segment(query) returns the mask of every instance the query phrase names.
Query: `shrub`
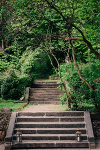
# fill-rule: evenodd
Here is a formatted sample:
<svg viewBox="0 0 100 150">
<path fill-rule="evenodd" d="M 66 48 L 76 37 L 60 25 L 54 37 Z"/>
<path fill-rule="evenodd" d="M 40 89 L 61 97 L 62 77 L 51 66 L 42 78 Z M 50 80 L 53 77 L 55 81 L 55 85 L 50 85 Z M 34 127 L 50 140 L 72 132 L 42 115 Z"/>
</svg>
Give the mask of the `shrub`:
<svg viewBox="0 0 100 150">
<path fill-rule="evenodd" d="M 20 78 L 16 75 L 14 70 L 12 70 L 8 73 L 10 74 L 5 78 L 1 87 L 1 94 L 2 98 L 7 100 L 8 99 L 18 99 L 22 96 L 24 95 L 25 90 L 26 86 L 29 86 L 30 81 L 31 83 L 31 78 L 30 80 L 29 76 L 20 77 Z"/>
<path fill-rule="evenodd" d="M 4 78 L 2 74 L 0 74 L 0 98 L 1 96 L 1 86 L 3 82 Z"/>
<path fill-rule="evenodd" d="M 78 64 L 83 78 L 85 78 L 92 87 L 95 90 L 91 91 L 88 87 L 80 78 L 77 70 L 73 63 L 63 64 L 61 66 L 61 73 L 63 81 L 67 81 L 67 83 L 70 88 L 69 87 L 70 91 L 70 92 L 72 99 L 73 104 L 76 105 L 78 104 L 79 106 L 80 104 L 83 105 L 85 103 L 89 104 L 87 105 L 93 104 L 91 105 L 95 105 L 95 106 L 100 104 L 100 97 L 99 99 L 100 91 L 100 84 L 93 81 L 96 80 L 94 79 L 100 78 L 100 64 L 97 60 L 95 63 L 79 64 Z"/>
</svg>

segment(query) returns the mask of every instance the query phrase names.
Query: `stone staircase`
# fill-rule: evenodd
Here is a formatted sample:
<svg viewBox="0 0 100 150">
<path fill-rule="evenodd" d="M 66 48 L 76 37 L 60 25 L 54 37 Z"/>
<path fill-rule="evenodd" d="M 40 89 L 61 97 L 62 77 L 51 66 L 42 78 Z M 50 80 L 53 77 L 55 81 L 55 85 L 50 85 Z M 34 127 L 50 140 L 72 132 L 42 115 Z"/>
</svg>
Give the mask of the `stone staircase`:
<svg viewBox="0 0 100 150">
<path fill-rule="evenodd" d="M 37 149 L 51 149 L 55 150 L 59 149 L 78 148 L 95 148 L 94 136 L 93 134 L 91 122 L 89 113 L 88 112 L 78 111 L 66 111 L 64 112 L 17 112 L 19 113 L 13 112 L 12 114 L 7 133 L 5 140 L 6 143 L 5 150 L 19 150 L 24 149 L 22 150 L 27 150 L 32 149 L 30 150 Z M 18 143 L 16 140 L 16 133 L 18 129 L 20 129 L 22 133 L 22 142 Z M 76 138 L 76 134 L 78 127 L 82 133 L 81 136 L 81 142 L 77 142 Z"/>
<path fill-rule="evenodd" d="M 59 94 L 60 95 L 64 94 L 64 92 L 58 89 L 57 88 L 58 85 L 56 81 L 35 81 L 34 83 L 33 81 L 29 92 L 29 103 L 38 104 L 59 104 L 60 102 Z"/>
</svg>

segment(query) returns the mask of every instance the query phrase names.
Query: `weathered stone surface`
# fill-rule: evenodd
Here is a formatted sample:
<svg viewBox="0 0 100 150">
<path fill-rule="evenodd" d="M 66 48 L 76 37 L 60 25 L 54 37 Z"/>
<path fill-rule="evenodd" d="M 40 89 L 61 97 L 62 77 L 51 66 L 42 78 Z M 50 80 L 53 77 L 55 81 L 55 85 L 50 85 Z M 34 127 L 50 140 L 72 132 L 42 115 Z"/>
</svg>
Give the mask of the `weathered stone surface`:
<svg viewBox="0 0 100 150">
<path fill-rule="evenodd" d="M 60 102 L 59 94 L 60 95 L 65 93 L 59 89 L 57 89 L 58 84 L 56 83 L 58 82 L 52 81 L 47 82 L 49 81 L 36 81 L 32 83 L 29 93 L 29 103 L 42 104 L 59 104 Z"/>
<path fill-rule="evenodd" d="M 29 97 L 29 91 L 30 87 L 27 87 L 26 89 L 25 102 L 28 103 Z"/>
<path fill-rule="evenodd" d="M 3 131 L 0 131 L 0 141 L 4 141 L 5 135 L 5 130 L 1 130 Z"/>
<path fill-rule="evenodd" d="M 20 101 L 23 101 L 24 99 L 24 97 L 22 97 L 21 96 Z"/>
<path fill-rule="evenodd" d="M 12 147 L 15 148 L 26 148 L 26 147 L 31 149 L 32 148 L 54 148 L 58 148 L 62 147 L 67 148 L 77 148 L 88 147 L 89 149 L 89 143 L 88 141 L 86 128 L 84 118 L 84 112 L 73 112 L 69 111 L 71 112 L 33 112 L 35 113 L 29 112 L 19 112 L 16 120 L 13 138 L 14 142 L 16 143 L 16 132 L 20 127 L 22 134 L 22 143 L 17 144 L 13 144 Z M 82 134 L 81 137 L 82 141 L 81 142 L 77 142 L 76 137 L 77 126 L 78 128 L 79 126 Z"/>
<path fill-rule="evenodd" d="M 1 108 L 0 112 L 1 111 L 2 112 L 11 112 L 13 110 L 10 108 Z"/>
<path fill-rule="evenodd" d="M 46 149 L 51 148 L 55 149 L 60 148 L 90 148 L 95 148 L 95 144 L 93 140 L 91 128 L 89 129 L 87 128 L 91 127 L 91 123 L 89 113 L 81 112 L 73 112 L 70 111 L 66 112 L 34 112 L 36 113 L 28 112 L 18 112 L 16 116 L 14 113 L 12 117 L 11 117 L 9 129 L 7 133 L 8 133 L 6 137 L 6 143 L 10 143 L 13 137 L 13 140 L 12 149 L 23 149 L 27 148 L 28 149 L 35 148 L 39 149 L 39 148 L 43 149 L 44 148 Z M 16 132 L 19 128 L 20 129 L 22 133 L 22 142 L 18 143 L 16 140 Z M 79 128 L 80 126 L 81 136 L 81 142 L 77 142 L 76 134 L 77 128 Z M 72 119 L 76 119 L 74 120 L 72 122 Z M 82 118 L 82 120 L 79 119 Z M 14 123 L 15 120 L 15 125 Z M 88 120 L 88 124 L 87 122 Z M 13 127 L 12 125 L 13 123 Z"/>
<path fill-rule="evenodd" d="M 88 112 L 84 112 L 84 117 L 86 124 L 87 132 L 88 136 L 89 146 L 90 148 L 93 147 L 95 148 L 95 140 L 93 131 L 92 126 L 90 115 L 90 113 Z"/>
<path fill-rule="evenodd" d="M 6 133 L 8 127 L 11 114 L 11 112 L 0 112 L 0 140 L 3 141 L 4 141 L 4 140 Z"/>
<path fill-rule="evenodd" d="M 15 121 L 16 117 L 16 112 L 13 112 L 11 115 L 11 116 L 8 128 L 5 140 L 7 142 L 5 143 L 10 143 L 11 141 L 14 128 Z"/>
</svg>

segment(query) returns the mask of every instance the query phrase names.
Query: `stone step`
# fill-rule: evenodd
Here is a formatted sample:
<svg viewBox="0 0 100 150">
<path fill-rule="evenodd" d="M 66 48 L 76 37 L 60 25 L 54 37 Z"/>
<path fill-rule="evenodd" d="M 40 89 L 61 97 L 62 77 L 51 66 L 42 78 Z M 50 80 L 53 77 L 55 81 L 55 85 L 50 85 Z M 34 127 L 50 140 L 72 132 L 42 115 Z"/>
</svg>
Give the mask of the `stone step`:
<svg viewBox="0 0 100 150">
<path fill-rule="evenodd" d="M 18 112 L 18 116 L 84 116 L 84 111 L 63 111 L 61 112 Z"/>
<path fill-rule="evenodd" d="M 39 116 L 34 116 L 36 117 L 32 116 L 29 117 L 25 116 L 19 117 L 21 116 L 17 117 L 17 121 L 20 122 L 80 122 L 84 121 L 84 117 L 82 116 L 68 116 L 70 117 L 66 116 L 68 117 L 64 116 L 59 117 L 55 116 L 48 116 L 50 117 L 46 116 L 41 117 Z"/>
<path fill-rule="evenodd" d="M 46 94 L 51 93 L 49 94 L 54 93 L 60 93 L 58 92 L 63 93 L 64 93 L 64 92 L 56 88 L 30 88 L 30 93 L 48 93 Z"/>
<path fill-rule="evenodd" d="M 15 127 L 18 128 L 18 127 L 25 128 L 23 127 L 28 128 L 85 128 L 85 122 L 76 122 L 78 123 L 74 122 L 34 122 L 34 125 L 33 122 L 27 122 L 29 123 L 25 122 L 17 122 L 16 124 L 15 122 Z"/>
<path fill-rule="evenodd" d="M 57 84 L 57 82 L 56 81 L 52 81 L 48 80 L 50 81 L 33 81 L 32 84 Z"/>
<path fill-rule="evenodd" d="M 55 150 L 63 148 L 64 149 L 70 149 L 74 148 L 78 149 L 85 148 L 94 148 L 95 146 L 95 144 L 92 129 L 89 114 L 88 112 L 78 111 L 65 111 L 61 112 L 23 112 L 13 113 L 12 117 L 11 118 L 9 128 L 6 139 L 6 143 L 7 145 L 5 150 L 8 150 L 9 146 L 11 143 L 12 137 L 13 137 L 12 149 L 20 149 L 18 150 L 24 149 L 22 150 L 26 149 L 28 150 L 31 149 L 55 149 Z M 16 132 L 20 129 L 22 133 L 22 142 L 18 143 L 16 140 Z M 79 128 L 81 132 L 81 142 L 77 142 L 76 137 L 76 133 L 78 129 Z M 12 134 L 13 132 L 13 136 Z"/>
<path fill-rule="evenodd" d="M 31 83 L 31 88 L 29 92 L 29 103 L 34 104 L 60 104 L 60 100 L 59 95 L 64 94 L 64 92 L 59 89 L 57 89 L 58 85 L 56 81 L 35 81 Z"/>
<path fill-rule="evenodd" d="M 42 81 L 38 82 L 40 81 L 36 82 L 37 81 L 33 82 L 32 81 L 31 86 L 40 86 L 38 87 L 45 86 L 50 86 L 57 87 L 58 86 L 57 82 L 48 82 Z"/>
<path fill-rule="evenodd" d="M 36 99 L 41 100 L 45 100 L 49 99 L 47 100 L 51 99 L 49 100 L 54 99 L 60 99 L 59 96 L 51 95 L 53 96 L 44 96 L 40 95 L 42 96 L 38 95 L 39 96 L 35 95 L 33 96 L 29 96 L 30 99 Z"/>
<path fill-rule="evenodd" d="M 54 147 L 52 148 L 45 148 L 47 149 L 43 148 L 39 148 L 37 149 L 40 150 L 76 150 L 78 149 L 76 148 L 57 148 L 59 147 L 55 148 Z M 17 148 L 15 149 L 13 147 L 13 150 L 34 150 L 38 150 L 36 149 L 35 148 L 33 149 L 34 148 L 28 149 L 24 148 L 18 149 Z M 88 146 L 87 148 L 82 148 L 77 150 L 88 150 L 89 150 Z M 12 149 L 11 148 L 11 150 L 12 150 Z M 93 150 L 93 149 L 92 148 L 92 150 Z"/>
<path fill-rule="evenodd" d="M 25 147 L 30 148 L 61 148 L 59 147 L 64 148 L 85 148 L 89 147 L 89 142 L 88 144 L 87 140 L 85 140 L 81 142 L 77 142 L 73 140 L 74 141 L 70 141 L 62 140 L 61 141 L 57 140 L 51 141 L 53 140 L 49 140 L 49 142 L 45 140 L 43 141 L 39 140 L 41 141 L 37 140 L 32 141 L 28 140 L 30 141 L 26 140 L 26 141 L 23 140 L 22 142 L 18 144 L 19 143 L 12 145 L 12 148 L 19 148 L 20 146 L 20 150 L 22 148 L 27 148 Z"/>
<path fill-rule="evenodd" d="M 48 97 L 48 98 L 52 97 L 56 98 L 54 97 L 59 97 L 60 94 L 56 93 L 55 94 L 53 93 L 30 93 L 30 97 L 33 97 L 31 96 L 36 97 Z"/>
<path fill-rule="evenodd" d="M 23 134 L 22 136 L 22 140 L 76 140 L 76 134 L 48 134 L 50 135 L 45 134 L 41 135 L 42 134 Z M 81 141 L 86 140 L 87 140 L 87 134 L 81 134 Z M 13 135 L 13 140 L 16 140 L 16 135 Z"/>
<path fill-rule="evenodd" d="M 50 99 L 44 98 L 46 99 L 41 98 L 39 99 L 35 98 L 34 100 L 34 98 L 30 98 L 29 101 L 30 103 L 30 101 L 34 103 L 37 102 L 45 102 L 43 103 L 48 102 L 53 102 L 54 100 L 54 104 L 57 100 L 57 102 L 61 103 L 59 98 L 55 99 Z"/>
<path fill-rule="evenodd" d="M 47 97 L 43 96 L 45 97 L 39 96 L 41 97 L 37 96 L 29 96 L 29 99 L 32 100 L 38 101 L 42 100 L 46 101 L 47 99 L 47 101 L 54 100 L 58 100 L 56 99 L 60 100 L 61 99 L 57 96 L 55 97 L 52 96 L 50 97 L 51 96 Z"/>
<path fill-rule="evenodd" d="M 57 88 L 58 86 L 59 85 L 54 85 L 46 84 L 48 85 L 43 84 L 45 85 L 39 84 L 36 84 L 32 85 L 32 88 Z"/>
<path fill-rule="evenodd" d="M 18 128 L 15 128 L 14 133 L 16 133 L 18 129 L 19 127 L 20 129 L 22 132 L 22 134 L 76 134 L 77 128 L 66 128 L 68 129 L 64 128 L 60 129 L 61 128 L 27 128 L 27 125 L 26 128 L 21 128 L 21 123 L 20 126 L 18 126 Z M 86 129 L 84 128 L 79 129 L 81 130 L 82 134 L 86 134 Z"/>
<path fill-rule="evenodd" d="M 57 88 L 59 86 L 56 84 L 34 84 L 30 87 L 35 88 Z"/>
<path fill-rule="evenodd" d="M 59 92 L 57 93 L 50 92 L 52 93 L 48 92 L 44 92 L 42 93 L 38 91 L 38 92 L 35 93 L 35 92 L 30 93 L 30 96 L 35 96 L 33 95 L 38 96 L 38 95 L 41 96 L 58 96 L 59 94 Z M 61 94 L 62 94 L 62 93 L 61 92 Z"/>
<path fill-rule="evenodd" d="M 60 104 L 61 103 L 60 100 L 56 101 L 55 100 L 47 101 L 39 101 L 37 100 L 35 101 L 32 99 L 28 101 L 30 102 L 28 103 L 33 104 Z"/>
</svg>

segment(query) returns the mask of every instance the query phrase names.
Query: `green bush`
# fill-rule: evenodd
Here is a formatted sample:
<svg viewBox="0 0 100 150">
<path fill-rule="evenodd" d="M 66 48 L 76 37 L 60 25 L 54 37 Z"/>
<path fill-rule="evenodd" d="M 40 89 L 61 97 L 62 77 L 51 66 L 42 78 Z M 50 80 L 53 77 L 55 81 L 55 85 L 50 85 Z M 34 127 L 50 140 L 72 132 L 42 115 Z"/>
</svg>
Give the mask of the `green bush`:
<svg viewBox="0 0 100 150">
<path fill-rule="evenodd" d="M 5 57 L 3 56 L 1 57 L 0 58 L 0 72 L 2 72 L 6 70 L 8 68 L 9 64 L 5 59 Z"/>
<path fill-rule="evenodd" d="M 85 78 L 86 81 L 88 81 L 88 83 L 92 86 L 93 90 L 90 90 L 86 84 L 86 83 L 81 80 L 80 78 L 77 70 L 73 63 L 63 64 L 61 66 L 61 73 L 63 81 L 67 81 L 67 85 L 69 86 L 70 92 L 73 104 L 76 105 L 81 105 L 81 106 L 85 104 L 86 102 L 88 105 L 92 105 L 91 104 L 95 106 L 100 104 L 100 84 L 96 82 L 95 81 L 94 83 L 95 79 L 99 79 L 100 77 L 100 65 L 99 61 L 94 62 L 96 63 L 79 64 L 78 65 L 81 72 L 82 77 Z"/>
<path fill-rule="evenodd" d="M 2 74 L 0 74 L 0 98 L 1 96 L 1 86 L 3 82 L 4 78 Z"/>
<path fill-rule="evenodd" d="M 11 99 L 18 99 L 24 95 L 25 89 L 27 85 L 28 87 L 31 81 L 31 78 L 28 76 L 18 77 L 15 72 L 16 71 L 12 70 L 9 72 L 9 74 L 4 80 L 1 87 L 1 93 L 2 99 L 6 99 L 4 100 Z"/>
</svg>

